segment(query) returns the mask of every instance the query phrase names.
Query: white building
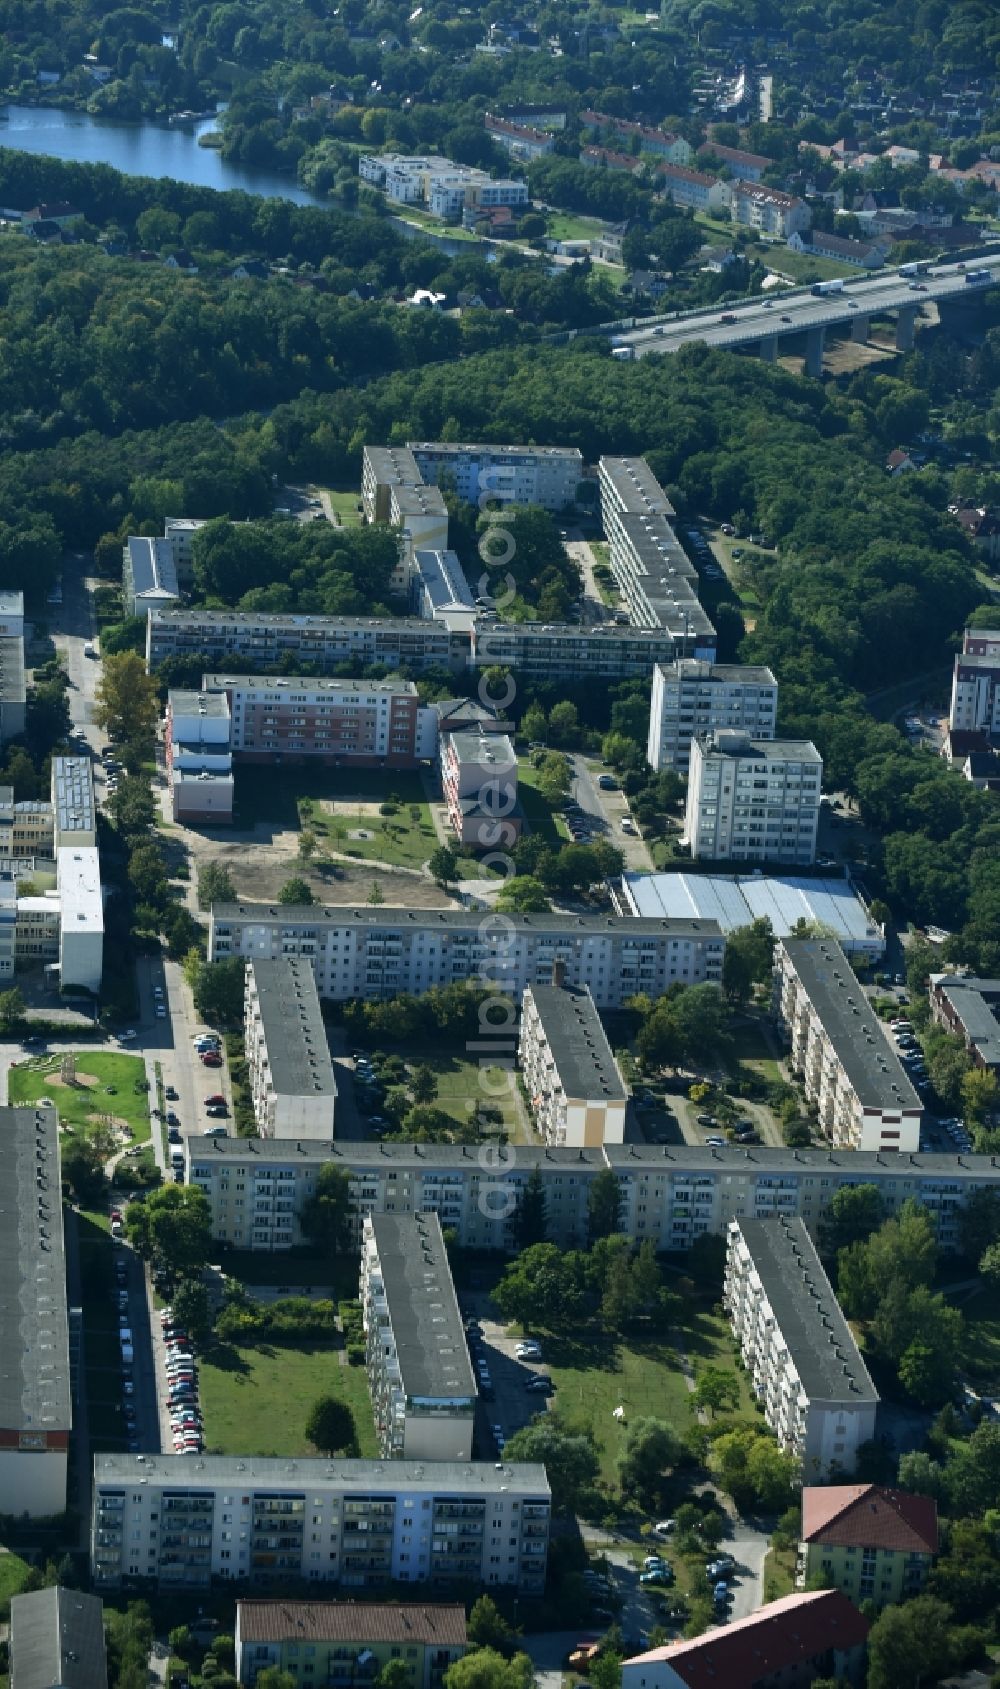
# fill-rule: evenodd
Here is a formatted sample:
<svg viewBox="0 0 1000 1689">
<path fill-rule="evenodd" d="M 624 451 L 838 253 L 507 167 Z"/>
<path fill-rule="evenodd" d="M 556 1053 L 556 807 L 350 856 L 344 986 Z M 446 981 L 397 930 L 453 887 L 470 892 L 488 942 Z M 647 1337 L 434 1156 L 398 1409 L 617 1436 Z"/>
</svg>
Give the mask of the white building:
<svg viewBox="0 0 1000 1689">
<path fill-rule="evenodd" d="M 165 607 L 178 603 L 180 595 L 172 547 L 166 539 L 132 536 L 127 539 L 123 552 L 123 597 L 126 616 L 142 616 L 152 607 Z"/>
<path fill-rule="evenodd" d="M 58 911 L 58 957 L 60 982 L 63 989 L 74 986 L 83 988 L 94 995 L 99 993 L 102 979 L 104 926 L 102 893 L 98 850 L 93 847 L 60 846 L 56 850 Z"/>
<path fill-rule="evenodd" d="M 199 823 L 226 824 L 232 821 L 234 794 L 231 746 L 231 722 L 229 702 L 225 691 L 210 691 L 204 688 L 197 691 L 177 689 L 168 693 L 165 723 L 165 758 L 171 797 L 171 814 L 175 821 L 189 825 Z"/>
<path fill-rule="evenodd" d="M 694 736 L 718 729 L 742 731 L 754 740 L 774 739 L 778 689 L 772 670 L 763 666 L 721 664 L 683 657 L 672 664 L 658 664 L 653 671 L 647 756 L 650 766 L 658 772 L 670 768 L 686 773 L 689 765 L 691 741 Z"/>
<path fill-rule="evenodd" d="M 380 1452 L 384 1457 L 430 1461 L 471 1459 L 477 1392 L 468 1345 L 437 1213 L 429 1212 L 410 1215 L 369 1215 L 364 1220 L 360 1287 L 369 1385 Z"/>
<path fill-rule="evenodd" d="M 964 631 L 963 650 L 955 656 L 949 717 L 949 741 L 952 755 L 961 754 L 973 748 L 984 748 L 991 743 L 1000 743 L 1000 630 L 968 629 Z"/>
<path fill-rule="evenodd" d="M 65 1512 L 68 1450 L 72 1421 L 69 1340 L 57 1115 L 54 1108 L 7 1107 L 0 1111 L 4 1148 L 4 1177 L 0 1184 L 0 1344 L 4 1356 L 0 1388 L 0 1493 L 6 1513 L 46 1519 Z"/>
<path fill-rule="evenodd" d="M 96 807 L 92 767 L 89 757 L 54 757 L 51 763 L 51 803 L 54 831 L 54 848 L 68 845 L 96 848 Z"/>
<path fill-rule="evenodd" d="M 846 954 L 875 964 L 885 955 L 885 935 L 847 877 L 818 878 L 807 876 L 761 874 L 759 870 L 743 876 L 679 872 L 645 874 L 625 873 L 619 886 L 612 889 L 613 901 L 621 913 L 653 918 L 716 920 L 725 935 L 766 917 L 776 938 L 789 937 L 800 921 L 835 938 Z"/>
<path fill-rule="evenodd" d="M 806 865 L 814 862 L 820 809 L 822 758 L 811 741 L 750 739 L 745 733 L 717 730 L 694 738 L 691 743 L 689 780 L 683 837 L 694 859 L 745 861 Z"/>
<path fill-rule="evenodd" d="M 505 734 L 481 729 L 446 733 L 440 737 L 439 763 L 442 791 L 450 825 L 459 843 L 481 850 L 512 848 L 520 833 L 521 819 L 517 813 L 518 761 L 512 740 Z"/>
<path fill-rule="evenodd" d="M 193 582 L 193 543 L 195 535 L 206 525 L 206 519 L 188 518 L 166 518 L 163 538 L 169 546 L 179 587 L 189 587 Z"/>
<path fill-rule="evenodd" d="M 731 206 L 732 221 L 741 227 L 747 227 L 786 241 L 790 235 L 808 230 L 811 224 L 811 209 L 806 202 L 777 189 L 758 184 L 739 182 L 732 187 Z"/>
<path fill-rule="evenodd" d="M 522 998 L 518 1058 L 536 1125 L 546 1144 L 573 1147 L 623 1143 L 628 1093 L 589 989 L 555 984 L 528 986 Z"/>
<path fill-rule="evenodd" d="M 791 1040 L 789 1064 L 803 1082 L 808 1101 L 816 1108 L 820 1127 L 832 1145 L 879 1152 L 913 1152 L 919 1149 L 923 1105 L 839 944 L 830 938 L 805 939 L 785 938 L 775 950 L 775 1004 Z"/>
<path fill-rule="evenodd" d="M 483 1588 L 509 1586 L 534 1595 L 544 1590 L 551 1502 L 549 1485 L 542 1465 L 216 1456 L 97 1454 L 94 1460 L 90 1571 L 97 1586 L 116 1588 L 128 1579 L 152 1580 L 162 1589 L 208 1589 L 216 1579 L 274 1588 L 276 1578 L 340 1584 L 341 1589 L 381 1588 L 391 1582 L 438 1586 L 460 1582 Z"/>
<path fill-rule="evenodd" d="M 556 963 L 563 963 L 568 984 L 589 986 L 598 1008 L 618 1007 L 637 991 L 659 996 L 673 983 L 692 984 L 721 979 L 724 940 L 715 922 L 620 919 L 604 915 L 491 915 L 472 910 L 415 910 L 385 907 L 308 907 L 239 903 L 212 906 L 210 960 L 241 954 L 246 960 L 283 955 L 307 956 L 314 968 L 320 997 L 336 1000 L 388 998 L 404 993 L 422 994 L 433 986 L 481 979 L 519 1002 L 527 985 L 550 983 Z"/>
<path fill-rule="evenodd" d="M 205 1193 L 210 1208 L 213 1239 L 235 1248 L 274 1253 L 304 1242 L 297 1223 L 302 1204 L 315 1194 L 319 1169 L 331 1162 L 349 1176 L 353 1245 L 359 1248 L 364 1215 L 436 1212 L 444 1228 L 454 1230 L 462 1248 L 515 1254 L 519 1246 L 514 1216 L 529 1179 L 537 1169 L 545 1187 L 548 1239 L 565 1248 L 586 1248 L 588 1235 L 588 1192 L 593 1179 L 611 1168 L 618 1181 L 621 1200 L 620 1230 L 638 1243 L 649 1241 L 658 1253 L 683 1253 L 703 1234 L 722 1234 L 735 1218 L 800 1217 L 815 1234 L 838 1190 L 861 1182 L 874 1184 L 887 1213 L 894 1213 L 910 1198 L 930 1212 L 941 1249 L 952 1254 L 960 1247 L 962 1211 L 969 1198 L 984 1190 L 1000 1191 L 1000 1168 L 992 1157 L 938 1152 L 899 1157 L 866 1150 L 628 1144 L 591 1149 L 522 1145 L 509 1149 L 337 1139 L 334 1143 L 229 1137 L 189 1138 L 185 1143 L 187 1180 Z M 506 1037 L 481 1062 L 514 1061 L 515 1040 Z"/>
<path fill-rule="evenodd" d="M 408 448 L 424 482 L 452 485 L 460 498 L 473 504 L 535 504 L 556 513 L 574 503 L 585 465 L 578 448 L 497 445 L 485 443 L 410 442 Z"/>
<path fill-rule="evenodd" d="M 676 512 L 644 459 L 601 457 L 599 468 L 602 520 L 610 551 L 610 566 L 634 626 L 662 628 L 671 636 L 669 661 L 682 656 L 714 661 L 716 632 L 698 597 L 698 573 L 680 544 L 671 522 Z"/>
<path fill-rule="evenodd" d="M 447 618 L 449 625 L 456 625 L 456 618 L 465 615 L 471 632 L 475 616 L 475 605 L 471 589 L 456 553 L 450 549 L 421 549 L 414 552 L 410 570 L 409 590 L 411 612 L 425 619 Z"/>
<path fill-rule="evenodd" d="M 313 973 L 307 962 L 295 956 L 251 961 L 246 970 L 244 1037 L 255 1119 L 261 1136 L 327 1141 L 333 1140 L 337 1088 Z"/>
<path fill-rule="evenodd" d="M 724 1300 L 751 1386 L 781 1447 L 800 1461 L 805 1482 L 854 1473 L 858 1448 L 874 1437 L 879 1398 L 803 1221 L 776 1217 L 770 1220 L 736 1220 L 728 1228 Z"/>
</svg>

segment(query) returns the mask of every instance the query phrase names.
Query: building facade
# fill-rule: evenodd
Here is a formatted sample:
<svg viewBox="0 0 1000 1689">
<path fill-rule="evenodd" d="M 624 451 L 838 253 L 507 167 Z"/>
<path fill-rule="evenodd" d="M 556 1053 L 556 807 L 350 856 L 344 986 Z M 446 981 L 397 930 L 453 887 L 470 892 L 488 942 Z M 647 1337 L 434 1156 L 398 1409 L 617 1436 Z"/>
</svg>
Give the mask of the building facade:
<svg viewBox="0 0 1000 1689">
<path fill-rule="evenodd" d="M 902 1153 L 919 1150 L 923 1105 L 839 944 L 834 940 L 785 938 L 775 948 L 775 1007 L 790 1040 L 789 1066 L 802 1081 L 807 1099 L 816 1109 L 820 1129 L 835 1147 Z"/>
<path fill-rule="evenodd" d="M 521 818 L 517 810 L 518 761 L 512 740 L 506 734 L 469 730 L 447 733 L 441 737 L 439 759 L 441 786 L 449 822 L 458 842 L 480 850 L 509 849 L 516 843 L 521 831 Z"/>
<path fill-rule="evenodd" d="M 1000 745 L 1000 630 L 968 629 L 964 632 L 962 652 L 955 656 L 949 717 L 949 737 L 963 749 L 971 748 L 965 736 L 975 736 L 976 742 L 985 746 L 995 741 Z"/>
<path fill-rule="evenodd" d="M 271 959 L 259 958 L 247 964 L 244 1007 L 244 1036 L 254 1114 L 258 1131 L 263 1137 L 333 1141 L 337 1088 L 313 972 L 308 963 L 298 956 Z"/>
<path fill-rule="evenodd" d="M 208 1589 L 216 1580 L 273 1586 L 276 1578 L 287 1577 L 349 1589 L 379 1588 L 390 1582 L 446 1587 L 470 1581 L 483 1588 L 509 1586 L 527 1594 L 541 1594 L 545 1582 L 551 1502 L 548 1482 L 542 1465 L 204 1456 L 99 1454 L 94 1459 L 90 1571 L 97 1587 L 118 1588 L 128 1579 L 149 1580 L 162 1589 Z"/>
<path fill-rule="evenodd" d="M 172 690 L 168 693 L 164 729 L 165 762 L 170 790 L 172 819 L 179 823 L 224 825 L 232 822 L 234 799 L 229 701 L 224 691 L 197 690 Z"/>
<path fill-rule="evenodd" d="M 26 687 L 24 653 L 24 609 L 22 591 L 0 591 L 0 744 L 23 733 L 26 721 Z"/>
<path fill-rule="evenodd" d="M 68 1450 L 72 1420 L 68 1318 L 57 1114 L 53 1107 L 8 1107 L 0 1110 L 5 1150 L 5 1176 L 0 1189 L 0 1344 L 5 1358 L 0 1384 L 0 1492 L 7 1513 L 45 1519 L 65 1512 Z"/>
<path fill-rule="evenodd" d="M 445 1671 L 464 1655 L 468 1645 L 464 1606 L 358 1603 L 351 1601 L 311 1602 L 288 1600 L 240 1601 L 236 1603 L 235 1645 L 237 1681 L 246 1689 L 253 1689 L 260 1671 L 267 1669 L 288 1673 L 302 1689 L 323 1683 L 331 1689 L 350 1689 L 373 1684 L 392 1661 L 406 1666 L 406 1689 L 442 1689 Z"/>
<path fill-rule="evenodd" d="M 359 1247 L 365 1214 L 435 1212 L 464 1248 L 512 1254 L 518 1248 L 514 1217 L 529 1178 L 536 1169 L 545 1183 L 549 1236 L 563 1248 L 584 1248 L 588 1238 L 588 1196 L 593 1179 L 610 1168 L 616 1174 L 621 1198 L 620 1230 L 640 1243 L 650 1241 L 657 1253 L 681 1254 L 706 1233 L 724 1234 L 732 1219 L 800 1218 L 815 1235 L 839 1190 L 862 1183 L 875 1185 L 886 1213 L 896 1213 L 910 1198 L 929 1211 L 943 1253 L 960 1249 L 963 1207 L 981 1190 L 1000 1190 L 1000 1168 L 990 1156 L 938 1153 L 891 1156 L 872 1151 L 610 1144 L 594 1149 L 517 1146 L 516 1152 L 498 1148 L 484 1156 L 474 1147 L 373 1142 L 190 1137 L 185 1144 L 187 1181 L 204 1191 L 209 1203 L 213 1238 L 236 1249 L 276 1252 L 305 1242 L 297 1224 L 302 1205 L 316 1192 L 319 1170 L 329 1162 L 345 1171 L 349 1181 L 353 1247 Z M 513 1060 L 512 1043 L 502 1041 L 483 1063 Z"/>
<path fill-rule="evenodd" d="M 681 657 L 715 660 L 716 631 L 699 601 L 697 572 L 680 544 L 672 525 L 673 507 L 644 459 L 601 457 L 599 468 L 602 522 L 609 545 L 610 566 L 634 626 L 664 629 L 673 641 L 668 661 Z"/>
<path fill-rule="evenodd" d="M 772 670 L 763 666 L 719 664 L 687 658 L 668 664 L 658 664 L 653 672 L 647 757 L 650 766 L 658 772 L 670 768 L 687 773 L 693 737 L 720 729 L 742 732 L 754 740 L 774 740 L 778 689 Z"/>
<path fill-rule="evenodd" d="M 589 987 L 599 1009 L 617 1007 L 639 990 L 659 996 L 674 982 L 689 984 L 721 980 L 724 940 L 715 922 L 624 919 L 603 915 L 490 915 L 471 910 L 414 910 L 385 907 L 302 907 L 243 903 L 213 905 L 211 918 L 210 959 L 303 956 L 312 963 L 320 996 L 336 1000 L 389 998 L 466 980 L 483 981 L 519 1002 L 527 985 L 550 983 L 556 963 L 562 963 L 568 984 Z"/>
<path fill-rule="evenodd" d="M 589 989 L 553 984 L 528 986 L 522 998 L 518 1058 L 536 1127 L 547 1145 L 562 1147 L 591 1147 L 624 1142 L 628 1094 Z"/>
<path fill-rule="evenodd" d="M 437 748 L 436 719 L 432 710 L 423 708 L 414 683 L 400 679 L 372 680 L 337 679 L 323 680 L 298 676 L 229 676 L 222 672 L 203 676 L 204 690 L 226 696 L 231 723 L 230 741 L 234 759 L 251 764 L 318 760 L 332 766 L 411 768 L 433 757 Z"/>
<path fill-rule="evenodd" d="M 477 1393 L 467 1341 L 437 1213 L 429 1211 L 409 1215 L 369 1214 L 363 1220 L 360 1293 L 366 1344 L 366 1362 L 379 1450 L 382 1457 L 416 1460 L 471 1460 Z"/>
<path fill-rule="evenodd" d="M 130 536 L 123 549 L 123 581 L 122 588 L 125 613 L 129 617 L 142 616 L 153 606 L 166 606 L 176 603 L 180 596 L 172 548 L 167 539 Z"/>
<path fill-rule="evenodd" d="M 763 1408 L 765 1419 L 783 1449 L 800 1461 L 805 1477 L 830 1477 L 854 1472 L 858 1448 L 874 1437 L 879 1398 L 811 1240 L 801 1219 L 735 1220 L 728 1227 L 724 1301 L 753 1392 Z"/>
<path fill-rule="evenodd" d="M 933 1018 L 955 1035 L 961 1037 L 974 1065 L 1000 1077 L 1000 980 L 939 973 L 930 977 L 930 1002 Z"/>
<path fill-rule="evenodd" d="M 453 486 L 459 497 L 467 503 L 537 505 L 556 513 L 573 504 L 583 475 L 583 458 L 578 448 L 513 446 L 486 443 L 410 442 L 409 448 L 422 479 L 429 484 Z"/>
<path fill-rule="evenodd" d="M 742 732 L 718 729 L 692 738 L 690 749 L 689 778 L 683 838 L 695 859 L 807 865 L 815 860 L 821 794 L 822 758 L 811 741 L 754 739 Z"/>
<path fill-rule="evenodd" d="M 798 1555 L 797 1580 L 802 1586 L 820 1578 L 849 1597 L 854 1603 L 870 1602 L 879 1607 L 898 1603 L 921 1592 L 938 1550 L 937 1508 L 934 1499 L 870 1484 L 857 1485 L 807 1486 L 802 1490 L 802 1531 Z"/>
</svg>

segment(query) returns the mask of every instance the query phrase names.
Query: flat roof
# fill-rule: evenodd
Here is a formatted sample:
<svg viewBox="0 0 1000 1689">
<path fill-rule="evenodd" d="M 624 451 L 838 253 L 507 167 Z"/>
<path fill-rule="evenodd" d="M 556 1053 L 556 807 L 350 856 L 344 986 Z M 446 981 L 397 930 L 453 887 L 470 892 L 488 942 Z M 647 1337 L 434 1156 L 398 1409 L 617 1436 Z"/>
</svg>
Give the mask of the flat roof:
<svg viewBox="0 0 1000 1689">
<path fill-rule="evenodd" d="M 404 1394 L 412 1401 L 468 1403 L 470 1413 L 474 1411 L 477 1391 L 460 1311 L 437 1213 L 420 1213 L 406 1215 L 372 1214 L 369 1218 Z"/>
<path fill-rule="evenodd" d="M 219 719 L 228 719 L 230 715 L 229 703 L 225 692 L 218 690 L 214 677 L 205 676 L 201 690 L 185 689 L 173 689 L 168 692 L 168 703 L 172 716 L 204 716 Z"/>
<path fill-rule="evenodd" d="M 472 592 L 457 555 L 453 549 L 419 549 L 414 552 L 414 565 L 422 586 L 435 610 L 451 607 L 472 610 L 474 605 Z"/>
<path fill-rule="evenodd" d="M 860 947 L 884 951 L 884 938 L 846 877 L 813 878 L 793 875 L 714 875 L 680 871 L 648 874 L 626 872 L 621 880 L 626 901 L 638 916 L 714 919 L 727 934 L 760 918 L 769 918 L 775 938 L 785 938 L 801 919 L 832 933 L 848 949 Z"/>
<path fill-rule="evenodd" d="M 0 699 L 4 702 L 24 702 L 26 695 L 23 638 L 19 635 L 0 636 Z"/>
<path fill-rule="evenodd" d="M 442 493 L 436 485 L 428 485 L 422 481 L 415 483 L 391 483 L 391 498 L 402 514 L 432 514 L 447 517 L 447 510 Z"/>
<path fill-rule="evenodd" d="M 92 767 L 89 757 L 53 757 L 51 767 L 52 797 L 57 830 L 62 834 L 76 832 L 93 832 L 96 824 L 96 813 Z"/>
<path fill-rule="evenodd" d="M 337 1097 L 337 1087 L 312 966 L 305 958 L 283 957 L 274 959 L 255 959 L 248 963 L 248 975 L 253 981 L 273 1086 L 278 1095 Z"/>
<path fill-rule="evenodd" d="M 499 770 L 517 771 L 518 759 L 511 737 L 503 732 L 480 730 L 470 727 L 453 730 L 445 734 L 459 761 L 479 765 L 496 765 Z"/>
<path fill-rule="evenodd" d="M 440 1495 L 471 1493 L 496 1494 L 531 1492 L 548 1498 L 550 1491 L 544 1466 L 539 1463 L 506 1463 L 487 1461 L 417 1461 L 402 1459 L 285 1458 L 202 1454 L 194 1458 L 182 1455 L 140 1455 L 120 1453 L 99 1453 L 94 1456 L 94 1489 L 143 1483 L 164 1487 L 177 1485 L 185 1489 L 213 1489 L 220 1483 L 268 1488 L 308 1490 L 316 1482 L 332 1482 L 363 1494 L 372 1490 Z"/>
<path fill-rule="evenodd" d="M 4 1147 L 4 1177 L 0 1184 L 0 1346 L 4 1358 L 0 1376 L 0 1430 L 51 1433 L 70 1430 L 72 1423 L 65 1264 L 57 1116 L 54 1108 L 0 1108 L 0 1130 Z"/>
<path fill-rule="evenodd" d="M 647 570 L 662 573 L 667 570 L 692 581 L 697 580 L 697 569 L 681 545 L 672 526 L 665 516 L 643 512 L 626 512 L 617 514 L 616 525 L 627 538 L 632 549 Z"/>
<path fill-rule="evenodd" d="M 534 914 L 504 914 L 495 918 L 480 911 L 458 909 L 411 909 L 387 906 L 373 907 L 290 905 L 241 902 L 212 904 L 213 923 L 229 921 L 322 925 L 341 927 L 368 927 L 380 931 L 404 930 L 451 929 L 478 934 L 486 941 L 503 942 L 509 930 L 546 934 L 587 936 L 614 935 L 627 941 L 658 937 L 723 939 L 721 930 L 715 921 L 624 918 L 608 915 Z"/>
<path fill-rule="evenodd" d="M 982 979 L 948 975 L 941 976 L 931 975 L 932 983 L 937 991 L 947 999 L 959 1020 L 967 1040 L 990 1066 L 1000 1065 L 1000 1022 L 991 1003 L 1000 1006 L 1000 979 Z"/>
<path fill-rule="evenodd" d="M 532 984 L 528 989 L 540 1019 L 543 1031 L 554 1061 L 559 1083 L 567 1098 L 625 1102 L 627 1092 L 590 991 L 585 987 Z"/>
<path fill-rule="evenodd" d="M 97 846 L 59 846 L 56 851 L 58 902 L 64 936 L 85 931 L 103 932 L 104 928 L 99 856 Z"/>
<path fill-rule="evenodd" d="M 840 945 L 833 939 L 786 938 L 780 942 L 863 1108 L 904 1109 L 921 1114 L 924 1106 L 888 1039 Z"/>
<path fill-rule="evenodd" d="M 466 1614 L 462 1605 L 357 1602 L 353 1600 L 299 1601 L 283 1599 L 267 1600 L 237 1600 L 237 1629 L 242 1642 L 327 1641 L 362 1642 L 366 1644 L 391 1643 L 445 1647 L 465 1647 L 467 1643 Z"/>
<path fill-rule="evenodd" d="M 374 680 L 350 678 L 327 678 L 303 676 L 233 675 L 225 670 L 203 674 L 202 684 L 212 695 L 224 697 L 228 688 L 242 691 L 281 692 L 299 689 L 317 694 L 334 693 L 356 696 L 368 693 L 413 696 L 417 691 L 415 683 L 397 676 Z M 225 712 L 228 714 L 228 699 Z"/>
<path fill-rule="evenodd" d="M 491 1150 L 489 1172 L 499 1177 L 538 1168 L 544 1173 L 576 1176 L 613 1166 L 621 1178 L 667 1176 L 683 1181 L 700 1174 L 746 1178 L 770 1188 L 774 1176 L 820 1177 L 838 1176 L 838 1182 L 864 1183 L 885 1178 L 952 1190 L 968 1184 L 1000 1183 L 1000 1157 L 973 1154 L 778 1148 L 729 1144 L 719 1147 L 696 1145 L 609 1144 L 589 1149 L 527 1145 Z M 207 1164 L 215 1160 L 290 1167 L 335 1160 L 362 1176 L 373 1171 L 421 1171 L 430 1176 L 483 1174 L 479 1146 L 339 1140 L 331 1144 L 308 1140 L 220 1137 L 188 1137 L 191 1157 Z"/>
<path fill-rule="evenodd" d="M 384 447 L 365 445 L 364 450 L 364 459 L 374 471 L 379 484 L 406 483 L 419 483 L 421 478 L 419 469 L 409 447 L 401 446 Z"/>
<path fill-rule="evenodd" d="M 128 536 L 127 545 L 133 595 L 140 596 L 159 594 L 174 598 L 178 596 L 179 590 L 172 548 L 165 537 Z"/>
<path fill-rule="evenodd" d="M 741 1218 L 731 1222 L 730 1230 L 738 1229 L 743 1238 L 799 1380 L 811 1402 L 838 1401 L 879 1403 L 878 1395 L 802 1218 L 776 1216 L 761 1220 Z"/>
<path fill-rule="evenodd" d="M 822 764 L 820 753 L 811 741 L 788 739 L 763 740 L 753 738 L 739 730 L 727 729 L 716 729 L 696 736 L 695 741 L 704 755 L 711 755 L 736 760 L 761 760 L 775 762 L 795 761 Z"/>
<path fill-rule="evenodd" d="M 294 629 L 303 631 L 342 630 L 405 631 L 426 634 L 433 630 L 433 624 L 419 617 L 330 616 L 318 614 L 238 611 L 234 609 L 217 610 L 182 607 L 171 604 L 150 604 L 147 615 L 152 623 L 185 623 L 199 627 L 219 626 L 237 628 L 244 627 L 261 631 Z"/>
<path fill-rule="evenodd" d="M 75 1589 L 54 1586 L 12 1597 L 10 1605 L 10 1680 L 15 1689 L 107 1689 L 108 1676 L 102 1600 Z"/>
<path fill-rule="evenodd" d="M 582 454 L 578 448 L 545 446 L 484 443 L 426 442 L 412 441 L 407 444 L 415 457 L 418 452 L 426 456 L 447 457 L 459 456 L 480 458 L 487 457 L 529 461 L 546 460 L 563 460 L 582 463 Z"/>
<path fill-rule="evenodd" d="M 24 606 L 24 596 L 21 590 L 0 590 L 0 616 L 23 616 Z"/>
<path fill-rule="evenodd" d="M 625 510 L 637 513 L 650 511 L 668 517 L 675 515 L 674 508 L 644 457 L 624 457 L 602 456 L 599 461 L 599 471 L 609 480 Z"/>
<path fill-rule="evenodd" d="M 700 681 L 708 683 L 733 683 L 777 688 L 777 681 L 771 669 L 764 665 L 751 665 L 729 664 L 694 658 L 682 658 L 672 662 L 657 665 L 665 679 L 676 679 L 680 681 Z"/>
</svg>

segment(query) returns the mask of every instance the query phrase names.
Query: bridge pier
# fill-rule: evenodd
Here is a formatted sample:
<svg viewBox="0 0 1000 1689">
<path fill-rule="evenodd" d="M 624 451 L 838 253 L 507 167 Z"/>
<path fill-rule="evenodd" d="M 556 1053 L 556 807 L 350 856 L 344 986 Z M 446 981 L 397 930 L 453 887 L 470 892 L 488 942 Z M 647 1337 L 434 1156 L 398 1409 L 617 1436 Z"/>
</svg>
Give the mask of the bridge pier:
<svg viewBox="0 0 1000 1689">
<path fill-rule="evenodd" d="M 867 343 L 870 331 L 870 319 L 868 315 L 854 317 L 851 322 L 851 341 L 857 343 Z"/>
<path fill-rule="evenodd" d="M 823 368 L 823 359 L 825 343 L 825 330 L 821 325 L 807 329 L 806 341 L 805 374 L 817 379 L 822 378 Z"/>
<path fill-rule="evenodd" d="M 900 351 L 908 351 L 913 349 L 915 338 L 915 322 L 918 310 L 918 306 L 909 306 L 898 309 L 895 341 L 896 349 Z"/>
<path fill-rule="evenodd" d="M 762 360 L 771 363 L 776 363 L 778 356 L 779 336 L 771 336 L 761 340 L 760 345 L 760 356 Z"/>
</svg>

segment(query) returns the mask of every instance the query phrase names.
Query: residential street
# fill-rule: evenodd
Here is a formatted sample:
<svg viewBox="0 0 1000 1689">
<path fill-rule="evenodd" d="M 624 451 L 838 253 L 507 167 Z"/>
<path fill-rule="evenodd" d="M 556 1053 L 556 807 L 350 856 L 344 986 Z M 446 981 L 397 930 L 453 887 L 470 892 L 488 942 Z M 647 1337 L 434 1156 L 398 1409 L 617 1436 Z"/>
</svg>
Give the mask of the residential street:
<svg viewBox="0 0 1000 1689">
<path fill-rule="evenodd" d="M 626 799 L 620 789 L 613 791 L 602 791 L 594 774 L 581 754 L 571 754 L 573 773 L 572 796 L 591 819 L 595 835 L 604 837 L 624 853 L 626 869 L 634 871 L 651 872 L 654 866 L 650 852 L 641 837 L 622 832 L 621 821 L 629 813 Z"/>
</svg>

